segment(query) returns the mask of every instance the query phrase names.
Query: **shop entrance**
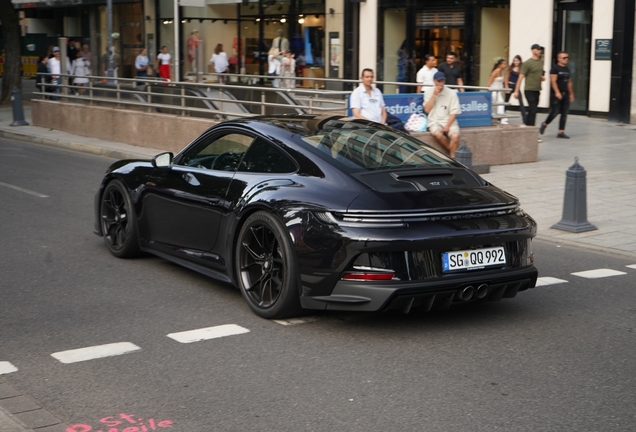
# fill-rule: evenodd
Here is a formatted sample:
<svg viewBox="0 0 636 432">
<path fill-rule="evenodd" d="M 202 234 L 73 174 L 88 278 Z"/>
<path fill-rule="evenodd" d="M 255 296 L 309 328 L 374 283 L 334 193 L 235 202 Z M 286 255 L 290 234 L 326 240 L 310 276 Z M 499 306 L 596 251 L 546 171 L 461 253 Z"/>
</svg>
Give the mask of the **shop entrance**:
<svg viewBox="0 0 636 432">
<path fill-rule="evenodd" d="M 569 55 L 569 67 L 571 74 L 575 100 L 570 106 L 570 113 L 587 114 L 588 109 L 590 76 L 591 54 L 591 40 L 592 20 L 591 3 L 559 3 L 557 18 L 557 38 L 556 51 L 566 51 Z"/>
<path fill-rule="evenodd" d="M 418 70 L 424 65 L 424 55 L 431 54 L 437 58 L 438 64 L 445 61 L 445 57 L 448 52 L 453 52 L 457 53 L 459 59 L 463 59 L 463 46 L 464 30 L 461 28 L 421 28 L 416 30 L 415 43 L 415 48 L 416 56 L 415 60 Z"/>
</svg>

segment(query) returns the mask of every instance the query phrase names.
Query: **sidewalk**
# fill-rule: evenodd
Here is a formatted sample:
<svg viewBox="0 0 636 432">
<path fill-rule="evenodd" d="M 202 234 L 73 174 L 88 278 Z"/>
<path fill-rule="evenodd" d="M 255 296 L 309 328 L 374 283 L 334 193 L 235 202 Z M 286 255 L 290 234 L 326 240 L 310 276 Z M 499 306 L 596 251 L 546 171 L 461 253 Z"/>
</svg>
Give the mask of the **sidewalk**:
<svg viewBox="0 0 636 432">
<path fill-rule="evenodd" d="M 572 139 L 557 139 L 558 120 L 548 127 L 539 148 L 539 161 L 535 163 L 493 166 L 490 173 L 481 175 L 487 180 L 518 197 L 522 206 L 538 223 L 538 239 L 610 252 L 636 258 L 636 170 L 634 166 L 636 162 L 636 125 L 622 125 L 581 116 L 569 116 L 566 132 Z M 11 107 L 2 107 L 0 111 L 0 138 L 13 139 L 89 153 L 117 159 L 130 158 L 149 158 L 162 151 L 75 135 L 63 132 L 32 126 L 11 127 L 12 117 Z M 574 164 L 575 157 L 579 157 L 579 164 L 587 171 L 587 221 L 596 226 L 597 230 L 580 233 L 571 233 L 550 228 L 562 219 L 566 176 L 567 169 Z M 30 107 L 24 106 L 26 120 L 31 123 Z M 545 119 L 546 114 L 539 114 L 537 124 Z M 520 124 L 520 119 L 512 119 L 511 124 Z M 512 140 L 510 146 L 516 145 Z"/>
</svg>

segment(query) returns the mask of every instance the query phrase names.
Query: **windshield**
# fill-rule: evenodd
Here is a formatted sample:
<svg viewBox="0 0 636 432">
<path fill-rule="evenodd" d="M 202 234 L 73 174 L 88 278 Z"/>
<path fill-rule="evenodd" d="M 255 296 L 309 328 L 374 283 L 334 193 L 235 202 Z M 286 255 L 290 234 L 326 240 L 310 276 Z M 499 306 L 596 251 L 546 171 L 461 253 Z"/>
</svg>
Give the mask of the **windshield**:
<svg viewBox="0 0 636 432">
<path fill-rule="evenodd" d="M 351 171 L 371 171 L 385 169 L 423 167 L 453 167 L 457 166 L 449 157 L 411 137 L 382 128 L 364 127 L 348 128 L 340 123 L 340 128 L 329 129 L 325 128 L 314 135 L 302 137 L 302 140 L 318 150 L 323 154 L 346 166 Z"/>
</svg>

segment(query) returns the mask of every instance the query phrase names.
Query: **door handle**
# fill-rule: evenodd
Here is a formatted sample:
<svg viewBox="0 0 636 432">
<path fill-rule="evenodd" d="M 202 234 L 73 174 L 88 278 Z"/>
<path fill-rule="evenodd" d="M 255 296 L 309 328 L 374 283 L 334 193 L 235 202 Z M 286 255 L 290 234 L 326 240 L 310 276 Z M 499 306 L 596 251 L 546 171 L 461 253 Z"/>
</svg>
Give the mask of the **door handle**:
<svg viewBox="0 0 636 432">
<path fill-rule="evenodd" d="M 183 179 L 188 183 L 191 185 L 196 186 L 200 186 L 201 184 L 194 175 L 195 174 L 190 173 L 186 173 L 183 175 Z"/>
</svg>

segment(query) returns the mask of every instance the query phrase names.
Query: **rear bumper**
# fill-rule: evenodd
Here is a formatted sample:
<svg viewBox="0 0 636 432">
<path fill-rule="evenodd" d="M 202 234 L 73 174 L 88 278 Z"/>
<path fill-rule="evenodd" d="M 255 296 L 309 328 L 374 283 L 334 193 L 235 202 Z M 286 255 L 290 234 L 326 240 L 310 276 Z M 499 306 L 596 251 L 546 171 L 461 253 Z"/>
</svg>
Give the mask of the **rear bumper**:
<svg viewBox="0 0 636 432">
<path fill-rule="evenodd" d="M 483 271 L 477 274 L 450 275 L 434 281 L 384 282 L 371 282 L 339 281 L 330 296 L 300 297 L 303 308 L 309 309 L 355 311 L 375 311 L 400 309 L 407 312 L 413 307 L 421 310 L 446 309 L 454 302 L 463 301 L 460 294 L 466 287 L 482 287 L 480 295 L 483 300 L 494 301 L 514 297 L 518 292 L 535 287 L 538 273 L 534 265 L 519 269 L 493 272 Z"/>
</svg>

